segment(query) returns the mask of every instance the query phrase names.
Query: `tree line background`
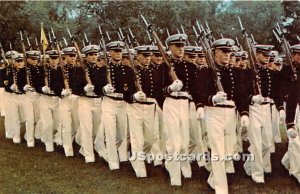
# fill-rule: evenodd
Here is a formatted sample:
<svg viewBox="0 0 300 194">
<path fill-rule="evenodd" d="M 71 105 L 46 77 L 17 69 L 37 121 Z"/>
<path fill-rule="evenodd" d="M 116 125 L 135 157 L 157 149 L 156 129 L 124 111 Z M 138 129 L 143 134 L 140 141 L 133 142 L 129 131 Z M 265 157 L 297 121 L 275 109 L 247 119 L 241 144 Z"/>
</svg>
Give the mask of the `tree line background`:
<svg viewBox="0 0 300 194">
<path fill-rule="evenodd" d="M 45 31 L 49 32 L 51 27 L 53 28 L 59 41 L 65 36 L 70 41 L 66 28 L 67 26 L 77 38 L 80 44 L 84 37 L 84 31 L 92 44 L 99 44 L 99 37 L 98 25 L 100 24 L 103 30 L 108 32 L 114 41 L 118 39 L 117 32 L 120 26 L 124 32 L 128 33 L 127 28 L 131 28 L 138 41 L 141 43 L 149 44 L 145 26 L 140 16 L 141 13 L 146 17 L 149 23 L 153 24 L 163 42 L 167 36 L 166 28 L 171 33 L 177 33 L 177 29 L 181 30 L 181 24 L 189 36 L 190 43 L 193 43 L 196 39 L 191 26 L 196 24 L 196 20 L 203 24 L 207 21 L 216 38 L 220 38 L 221 34 L 225 37 L 233 38 L 238 37 L 242 42 L 242 36 L 237 16 L 240 16 L 247 31 L 254 35 L 256 42 L 263 44 L 271 44 L 278 45 L 272 31 L 277 21 L 285 28 L 287 37 L 291 44 L 298 43 L 297 35 L 300 35 L 300 3 L 297 1 L 199 1 L 112 1 L 105 0 L 101 1 L 44 1 L 0 2 L 0 40 L 6 51 L 11 43 L 14 50 L 20 49 L 20 31 L 27 34 L 32 44 L 34 44 L 34 37 L 40 38 L 40 23 L 43 22 Z"/>
</svg>

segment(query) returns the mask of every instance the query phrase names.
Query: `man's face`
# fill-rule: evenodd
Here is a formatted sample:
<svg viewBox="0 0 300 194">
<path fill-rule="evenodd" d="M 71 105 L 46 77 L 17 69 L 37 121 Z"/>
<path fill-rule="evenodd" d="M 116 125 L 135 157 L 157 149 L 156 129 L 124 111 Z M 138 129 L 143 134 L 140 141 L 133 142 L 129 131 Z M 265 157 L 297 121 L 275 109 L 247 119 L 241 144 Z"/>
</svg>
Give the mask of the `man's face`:
<svg viewBox="0 0 300 194">
<path fill-rule="evenodd" d="M 232 66 L 236 66 L 236 58 L 233 54 L 233 56 L 230 56 L 229 64 Z"/>
<path fill-rule="evenodd" d="M 88 53 L 86 59 L 88 63 L 93 63 L 93 64 L 97 62 L 97 53 Z"/>
<path fill-rule="evenodd" d="M 122 60 L 122 50 L 110 50 L 109 53 L 111 57 L 111 58 L 114 62 L 118 62 Z"/>
<path fill-rule="evenodd" d="M 203 56 L 198 56 L 196 59 L 196 63 L 200 65 L 207 65 L 206 58 Z"/>
<path fill-rule="evenodd" d="M 240 68 L 244 69 L 244 67 L 245 69 L 247 65 L 247 61 L 245 60 L 241 60 L 239 64 Z"/>
<path fill-rule="evenodd" d="M 74 65 L 76 64 L 76 56 L 78 55 L 74 54 L 67 54 L 66 57 L 66 63 Z"/>
<path fill-rule="evenodd" d="M 197 55 L 184 54 L 184 60 L 190 63 L 191 63 L 195 64 L 196 62 Z"/>
<path fill-rule="evenodd" d="M 163 63 L 163 58 L 161 54 L 159 53 L 153 53 L 153 55 L 151 57 L 152 64 L 153 63 L 157 65 L 159 65 Z"/>
<path fill-rule="evenodd" d="M 267 66 L 268 69 L 273 70 L 274 70 L 275 65 L 274 62 L 268 62 L 266 66 Z"/>
<path fill-rule="evenodd" d="M 105 65 L 105 63 L 104 59 L 100 58 L 97 58 L 97 64 L 96 62 L 97 66 L 101 67 Z"/>
<path fill-rule="evenodd" d="M 22 59 L 17 59 L 19 60 L 15 60 L 15 65 L 14 63 L 15 68 L 23 68 L 25 64 L 24 65 L 24 60 Z"/>
<path fill-rule="evenodd" d="M 122 64 L 127 65 L 125 66 L 130 66 L 130 61 L 128 56 L 124 57 L 122 59 Z"/>
<path fill-rule="evenodd" d="M 282 63 L 275 63 L 274 68 L 274 70 L 279 71 L 281 71 L 282 67 Z"/>
<path fill-rule="evenodd" d="M 148 66 L 150 64 L 151 60 L 151 55 L 153 54 L 145 54 L 141 53 L 137 55 L 137 59 L 140 63 L 142 66 Z"/>
<path fill-rule="evenodd" d="M 182 43 L 176 43 L 174 44 L 170 44 L 169 48 L 172 54 L 175 58 L 182 59 L 184 55 L 184 44 Z"/>
<path fill-rule="evenodd" d="M 257 59 L 260 63 L 265 64 L 266 64 L 270 61 L 269 60 L 270 57 L 268 53 L 257 53 Z"/>
<path fill-rule="evenodd" d="M 230 60 L 231 50 L 229 49 L 218 49 L 218 47 L 215 51 L 215 59 L 216 63 L 220 65 L 224 65 L 228 64 Z"/>
<path fill-rule="evenodd" d="M 58 56 L 50 56 L 49 59 L 50 66 L 54 68 L 55 67 L 58 65 L 59 61 L 59 60 Z"/>
<path fill-rule="evenodd" d="M 300 66 L 300 53 L 293 53 L 292 56 L 293 61 L 297 62 L 296 63 L 296 65 Z"/>
<path fill-rule="evenodd" d="M 36 58 L 28 57 L 27 59 L 27 63 L 30 65 L 35 65 L 33 66 L 37 65 L 38 61 L 38 59 Z"/>
</svg>

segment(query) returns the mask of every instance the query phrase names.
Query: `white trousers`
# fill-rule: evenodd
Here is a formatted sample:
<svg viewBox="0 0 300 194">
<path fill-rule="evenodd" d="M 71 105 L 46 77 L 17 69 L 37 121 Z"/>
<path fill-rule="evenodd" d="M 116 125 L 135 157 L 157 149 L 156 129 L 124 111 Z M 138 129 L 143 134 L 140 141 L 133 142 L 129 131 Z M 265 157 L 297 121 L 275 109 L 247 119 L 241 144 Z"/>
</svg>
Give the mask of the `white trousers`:
<svg viewBox="0 0 300 194">
<path fill-rule="evenodd" d="M 11 95 L 10 93 L 10 104 L 9 108 L 10 108 L 9 112 L 11 112 L 6 116 L 10 116 L 10 122 L 11 132 L 14 144 L 15 143 L 20 143 L 21 139 L 20 135 L 21 133 L 20 128 L 20 124 L 22 121 L 21 115 L 23 111 L 25 118 L 25 128 L 26 126 L 25 138 L 27 142 L 27 146 L 30 147 L 34 147 L 34 120 L 33 105 L 32 101 L 29 96 L 24 94 L 20 95 L 12 93 Z"/>
<path fill-rule="evenodd" d="M 59 97 L 53 96 L 42 95 L 41 97 L 40 95 L 40 115 L 43 127 L 39 134 L 42 140 L 45 144 L 46 150 L 48 152 L 53 152 L 54 150 L 54 132 L 58 129 L 59 121 Z"/>
<path fill-rule="evenodd" d="M 225 158 L 227 156 L 231 156 L 235 153 L 236 143 L 236 113 L 235 108 L 207 107 L 206 114 L 206 120 L 207 132 L 209 141 L 209 145 L 211 149 L 211 157 L 217 157 L 218 159 L 211 161 L 212 171 L 209 177 L 208 182 L 211 187 L 214 188 L 216 193 L 224 194 L 228 192 L 227 178 L 226 173 L 235 173 L 232 160 L 226 161 Z"/>
<path fill-rule="evenodd" d="M 159 139 L 160 151 L 162 154 L 166 154 L 166 135 L 163 122 L 163 112 L 161 108 L 157 105 L 156 110 L 157 115 L 158 119 L 159 129 Z"/>
<path fill-rule="evenodd" d="M 23 111 L 26 124 L 26 132 L 24 136 L 24 137 L 27 141 L 28 148 L 29 147 L 34 147 L 34 139 L 35 129 L 36 127 L 39 131 L 41 128 L 41 122 L 39 113 L 39 96 L 41 95 L 35 92 L 27 92 L 24 96 L 25 106 L 24 111 Z M 27 128 L 28 126 L 28 130 Z"/>
<path fill-rule="evenodd" d="M 137 177 L 147 177 L 145 165 L 143 158 L 136 158 L 137 155 L 142 154 L 146 154 L 150 153 L 156 156 L 160 154 L 159 147 L 159 127 L 157 114 L 156 112 L 157 104 L 146 105 L 146 104 L 133 103 L 127 105 L 127 112 L 130 131 L 131 151 L 133 156 L 130 161 L 135 172 Z"/>
<path fill-rule="evenodd" d="M 197 113 L 196 109 L 195 104 L 194 102 L 190 102 L 189 108 L 189 112 L 190 116 L 189 115 L 190 129 L 190 138 L 189 149 L 189 153 L 196 154 L 204 154 L 206 150 L 203 143 L 203 134 L 202 129 L 201 122 L 198 118 L 197 120 Z M 200 168 L 206 164 L 205 160 L 199 160 L 201 161 L 197 161 Z"/>
<path fill-rule="evenodd" d="M 5 117 L 4 123 L 5 127 L 5 137 L 8 138 L 13 138 L 13 130 L 11 126 L 12 121 L 11 120 L 13 116 L 12 117 L 12 113 L 11 104 L 13 99 L 12 98 L 16 95 L 8 92 L 4 92 L 3 97 L 3 105 Z"/>
<path fill-rule="evenodd" d="M 74 154 L 73 150 L 73 146 L 72 144 L 76 133 L 79 127 L 78 108 L 78 96 L 74 95 L 70 95 L 59 100 L 59 109 L 60 125 L 56 134 L 55 133 L 55 138 L 54 142 L 58 144 L 59 145 L 63 145 L 66 157 L 67 156 L 73 156 Z"/>
<path fill-rule="evenodd" d="M 299 135 L 300 135 L 299 131 L 300 129 L 300 121 L 299 106 L 297 106 L 297 109 L 295 117 L 295 123 L 296 123 L 295 127 L 298 133 L 298 135 L 296 138 L 292 138 L 288 137 L 289 139 L 288 149 L 283 158 L 281 162 L 289 172 L 289 174 L 294 176 L 298 181 L 300 183 L 300 139 Z"/>
<path fill-rule="evenodd" d="M 103 97 L 102 106 L 102 112 L 101 119 L 105 132 L 106 150 L 103 156 L 104 159 L 108 162 L 110 170 L 119 169 L 119 162 L 126 161 L 128 160 L 128 156 L 127 152 L 128 148 L 127 141 L 127 116 L 126 112 L 127 102 L 120 100 L 121 101 L 114 100 L 108 97 Z"/>
<path fill-rule="evenodd" d="M 243 131 L 246 130 L 242 128 L 240 122 L 240 117 L 238 113 L 237 116 L 237 120 L 236 118 L 237 123 L 236 121 L 237 125 L 236 123 L 237 127 L 236 128 L 237 138 L 236 153 L 242 153 L 243 151 Z"/>
<path fill-rule="evenodd" d="M 4 87 L 0 87 L 0 116 L 5 116 L 4 106 L 5 102 L 4 94 L 5 96 L 5 91 Z"/>
<path fill-rule="evenodd" d="M 78 116 L 79 114 L 80 127 L 76 135 L 76 141 L 81 147 L 79 151 L 85 158 L 86 163 L 95 161 L 94 150 L 94 141 L 99 129 L 101 118 L 101 106 L 102 98 L 97 98 L 79 97 L 78 104 L 79 111 Z"/>
<path fill-rule="evenodd" d="M 168 97 L 165 100 L 163 107 L 163 113 L 164 127 L 166 134 L 166 147 L 167 153 L 171 155 L 173 159 L 165 161 L 165 166 L 169 173 L 171 181 L 171 185 L 175 185 L 180 186 L 181 184 L 181 171 L 185 178 L 191 178 L 192 174 L 190 164 L 188 160 L 182 161 L 176 159 L 179 154 L 183 154 L 187 155 L 188 151 L 190 138 L 189 129 L 189 104 L 188 100 L 182 99 L 175 99 Z"/>
<path fill-rule="evenodd" d="M 274 143 L 281 143 L 281 138 L 280 129 L 279 125 L 280 127 L 280 122 L 279 113 L 275 105 L 273 105 L 271 106 L 272 122 L 272 127 L 273 133 Z"/>
<path fill-rule="evenodd" d="M 273 145 L 273 135 L 271 119 L 271 113 L 270 104 L 261 105 L 255 104 L 249 107 L 249 120 L 250 124 L 249 125 L 248 136 L 250 143 L 249 151 L 253 155 L 255 160 L 251 160 L 248 158 L 244 165 L 247 174 L 252 177 L 255 182 L 264 182 L 264 173 L 271 173 L 271 161 L 270 159 L 271 149 Z"/>
</svg>

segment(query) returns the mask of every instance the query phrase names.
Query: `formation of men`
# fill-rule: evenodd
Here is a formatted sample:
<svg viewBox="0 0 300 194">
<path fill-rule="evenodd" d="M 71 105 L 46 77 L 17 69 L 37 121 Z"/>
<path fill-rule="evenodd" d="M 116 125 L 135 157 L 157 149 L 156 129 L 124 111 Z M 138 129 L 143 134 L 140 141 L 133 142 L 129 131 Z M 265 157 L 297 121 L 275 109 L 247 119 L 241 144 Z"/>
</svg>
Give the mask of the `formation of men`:
<svg viewBox="0 0 300 194">
<path fill-rule="evenodd" d="M 264 183 L 264 175 L 272 172 L 270 156 L 275 152 L 274 143 L 281 143 L 279 124 L 286 120 L 289 147 L 282 161 L 291 174 L 300 181 L 299 159 L 300 147 L 299 133 L 300 117 L 297 105 L 300 101 L 299 83 L 300 45 L 291 46 L 293 66 L 285 66 L 277 51 L 273 51 L 273 45 L 256 45 L 256 57 L 259 64 L 254 64 L 258 70 L 256 75 L 250 67 L 248 53 L 238 48 L 234 40 L 227 38 L 218 39 L 211 44 L 214 64 L 214 69 L 207 62 L 207 54 L 201 46 L 186 46 L 188 38 L 187 34 L 174 34 L 165 39 L 169 54 L 166 62 L 158 46 L 148 45 L 137 46 L 133 51 L 125 49 L 126 43 L 119 41 L 112 41 L 106 45 L 107 53 L 103 53 L 98 45 L 87 45 L 81 51 L 72 46 L 60 50 L 58 45 L 56 49 L 48 50 L 42 57 L 40 51 L 34 50 L 27 51 L 23 54 L 13 50 L 5 52 L 5 60 L 1 60 L 0 79 L 1 114 L 5 117 L 5 135 L 17 144 L 21 143 L 20 125 L 24 121 L 26 130 L 25 137 L 28 147 L 35 147 L 35 139 L 40 139 L 45 145 L 46 152 L 54 152 L 55 144 L 62 146 L 66 157 L 74 157 L 73 141 L 80 145 L 80 154 L 84 156 L 86 163 L 95 162 L 95 151 L 107 161 L 110 170 L 120 169 L 120 162 L 130 161 L 137 177 L 147 177 L 145 161 L 155 165 L 164 165 L 170 176 L 171 185 L 181 186 L 181 177 L 192 178 L 191 161 L 176 159 L 178 155 L 185 156 L 192 154 L 209 154 L 218 158 L 207 160 L 203 159 L 197 160 L 199 167 L 205 166 L 210 173 L 208 184 L 218 193 L 228 193 L 227 175 L 235 173 L 233 160 L 225 160 L 243 152 L 243 140 L 249 140 L 250 144 L 248 151 L 255 157 L 244 162 L 244 170 L 257 183 Z M 168 154 L 172 159 L 142 158 L 148 154 L 155 156 Z M 109 60 L 105 63 L 107 55 Z"/>
</svg>

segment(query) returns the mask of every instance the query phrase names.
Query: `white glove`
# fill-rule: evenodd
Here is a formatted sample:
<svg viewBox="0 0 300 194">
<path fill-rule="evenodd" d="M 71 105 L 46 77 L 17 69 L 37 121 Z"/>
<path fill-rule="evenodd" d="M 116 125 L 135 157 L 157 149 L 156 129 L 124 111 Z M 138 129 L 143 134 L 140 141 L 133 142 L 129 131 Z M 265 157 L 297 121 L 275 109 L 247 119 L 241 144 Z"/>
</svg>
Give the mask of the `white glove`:
<svg viewBox="0 0 300 194">
<path fill-rule="evenodd" d="M 254 95 L 251 100 L 252 100 L 253 103 L 255 103 L 259 104 L 263 103 L 264 99 L 261 95 Z"/>
<path fill-rule="evenodd" d="M 279 112 L 279 116 L 281 121 L 284 121 L 286 117 L 286 115 L 284 110 L 280 110 Z"/>
<path fill-rule="evenodd" d="M 169 90 L 171 90 L 173 92 L 177 92 L 181 90 L 183 86 L 183 85 L 182 81 L 177 79 L 178 80 L 176 80 L 169 86 Z"/>
<path fill-rule="evenodd" d="M 114 93 L 115 89 L 111 84 L 107 84 L 107 85 L 103 87 L 103 89 L 106 94 L 110 94 Z"/>
<path fill-rule="evenodd" d="M 63 89 L 61 93 L 61 94 L 63 97 L 67 97 L 67 96 L 71 95 L 71 90 L 69 89 Z"/>
<path fill-rule="evenodd" d="M 16 92 L 18 88 L 16 84 L 12 84 L 10 87 L 10 89 L 15 92 Z"/>
<path fill-rule="evenodd" d="M 48 94 L 50 93 L 50 88 L 47 86 L 46 86 L 42 87 L 42 89 L 43 93 Z"/>
<path fill-rule="evenodd" d="M 213 104 L 214 103 L 222 103 L 226 101 L 227 99 L 227 94 L 223 92 L 218 92 L 217 94 L 212 97 Z"/>
<path fill-rule="evenodd" d="M 84 87 L 84 90 L 86 93 L 90 93 L 94 91 L 94 85 L 88 84 Z"/>
<path fill-rule="evenodd" d="M 204 119 L 205 116 L 204 109 L 203 107 L 199 107 L 197 110 L 197 119 Z"/>
<path fill-rule="evenodd" d="M 146 97 L 145 93 L 140 91 L 139 91 L 137 92 L 133 95 L 133 96 L 135 100 L 141 102 L 145 101 Z"/>
<path fill-rule="evenodd" d="M 241 127 L 246 128 L 248 128 L 249 124 L 249 117 L 245 115 L 244 114 L 241 118 L 240 123 L 241 121 Z"/>
<path fill-rule="evenodd" d="M 298 132 L 293 128 L 289 128 L 287 131 L 287 135 L 291 138 L 296 138 L 298 134 Z"/>
<path fill-rule="evenodd" d="M 26 84 L 23 88 L 24 91 L 27 92 L 31 90 L 33 88 L 28 84 Z"/>
</svg>

